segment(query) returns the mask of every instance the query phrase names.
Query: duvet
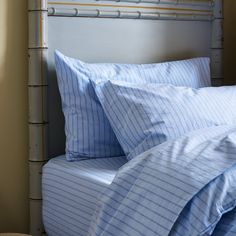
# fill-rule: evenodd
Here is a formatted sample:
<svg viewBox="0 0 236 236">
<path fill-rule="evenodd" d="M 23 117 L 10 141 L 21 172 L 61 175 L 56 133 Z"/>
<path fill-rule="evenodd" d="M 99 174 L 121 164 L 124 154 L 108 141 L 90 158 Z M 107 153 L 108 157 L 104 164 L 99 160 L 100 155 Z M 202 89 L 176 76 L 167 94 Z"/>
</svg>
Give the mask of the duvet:
<svg viewBox="0 0 236 236">
<path fill-rule="evenodd" d="M 123 235 L 132 236 L 151 236 L 158 235 L 163 236 L 172 235 L 188 236 L 203 235 L 236 235 L 236 125 L 221 126 L 202 129 L 187 134 L 176 140 L 166 142 L 156 146 L 137 156 L 122 167 L 119 171 L 113 182 L 98 200 L 97 208 L 92 221 L 89 233 L 90 236 L 119 236 Z"/>
</svg>

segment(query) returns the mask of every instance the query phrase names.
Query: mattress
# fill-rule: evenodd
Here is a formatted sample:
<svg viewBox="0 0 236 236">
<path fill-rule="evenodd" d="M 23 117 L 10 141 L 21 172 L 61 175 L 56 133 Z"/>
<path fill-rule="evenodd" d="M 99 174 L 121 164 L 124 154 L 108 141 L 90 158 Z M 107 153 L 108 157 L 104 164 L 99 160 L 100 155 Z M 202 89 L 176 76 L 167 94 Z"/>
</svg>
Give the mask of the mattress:
<svg viewBox="0 0 236 236">
<path fill-rule="evenodd" d="M 118 169 L 127 162 L 125 157 L 102 158 L 96 159 L 84 160 L 73 162 L 69 162 L 65 160 L 65 156 L 60 156 L 50 160 L 43 168 L 42 188 L 43 196 L 43 221 L 46 232 L 48 236 L 86 236 L 89 227 L 91 219 L 96 207 L 96 201 L 100 194 L 104 191 L 106 187 L 110 185 Z"/>
</svg>

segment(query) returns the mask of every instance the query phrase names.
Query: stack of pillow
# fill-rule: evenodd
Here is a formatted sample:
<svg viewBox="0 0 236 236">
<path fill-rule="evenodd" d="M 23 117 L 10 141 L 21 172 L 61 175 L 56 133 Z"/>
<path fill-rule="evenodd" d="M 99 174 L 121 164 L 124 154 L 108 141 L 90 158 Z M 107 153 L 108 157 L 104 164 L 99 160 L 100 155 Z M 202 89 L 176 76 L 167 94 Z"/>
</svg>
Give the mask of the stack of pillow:
<svg viewBox="0 0 236 236">
<path fill-rule="evenodd" d="M 207 127 L 232 124 L 236 122 L 236 86 L 213 88 L 210 81 L 210 63 L 208 58 L 198 58 L 186 60 L 153 64 L 93 64 L 85 63 L 79 60 L 67 57 L 56 50 L 55 58 L 58 83 L 62 101 L 62 106 L 65 118 L 66 146 L 66 157 L 68 161 L 72 161 L 91 158 L 99 158 L 114 157 L 126 155 L 129 160 L 154 146 L 169 140 L 175 139 L 188 132 Z"/>
</svg>

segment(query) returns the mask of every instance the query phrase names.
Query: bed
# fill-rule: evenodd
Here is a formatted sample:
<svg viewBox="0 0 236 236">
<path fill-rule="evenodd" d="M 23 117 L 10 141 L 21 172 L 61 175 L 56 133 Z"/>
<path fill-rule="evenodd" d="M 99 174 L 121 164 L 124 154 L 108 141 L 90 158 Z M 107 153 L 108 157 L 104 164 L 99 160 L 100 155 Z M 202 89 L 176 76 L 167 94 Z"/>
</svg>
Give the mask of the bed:
<svg viewBox="0 0 236 236">
<path fill-rule="evenodd" d="M 50 160 L 44 167 L 43 184 L 43 191 L 44 201 L 43 210 L 44 226 L 48 235 L 65 235 L 69 233 L 71 235 L 85 235 L 88 230 L 92 216 L 96 208 L 96 200 L 99 196 L 112 181 L 119 168 L 127 162 L 126 157 L 108 158 L 102 159 L 86 160 L 79 162 L 65 162 L 65 156 L 60 156 Z M 65 221 L 67 226 L 65 227 Z"/>
<path fill-rule="evenodd" d="M 222 62 L 223 46 L 222 36 L 223 32 L 222 27 L 223 17 L 221 0 L 212 1 L 204 0 L 186 1 L 163 0 L 159 1 L 103 1 L 83 0 L 65 1 L 29 0 L 29 75 L 28 85 L 29 97 L 29 135 L 30 203 L 30 231 L 32 235 L 41 235 L 45 233 L 45 228 L 48 235 L 87 235 L 98 201 L 102 193 L 112 182 L 118 171 L 128 160 L 124 157 L 116 157 L 68 162 L 64 158 L 65 146 L 64 118 L 62 110 L 55 69 L 54 51 L 58 49 L 68 56 L 80 59 L 87 62 L 132 63 L 153 63 L 197 57 L 211 57 L 211 80 L 214 85 L 221 85 L 223 80 Z M 67 179 L 74 179 L 73 183 Z"/>
</svg>

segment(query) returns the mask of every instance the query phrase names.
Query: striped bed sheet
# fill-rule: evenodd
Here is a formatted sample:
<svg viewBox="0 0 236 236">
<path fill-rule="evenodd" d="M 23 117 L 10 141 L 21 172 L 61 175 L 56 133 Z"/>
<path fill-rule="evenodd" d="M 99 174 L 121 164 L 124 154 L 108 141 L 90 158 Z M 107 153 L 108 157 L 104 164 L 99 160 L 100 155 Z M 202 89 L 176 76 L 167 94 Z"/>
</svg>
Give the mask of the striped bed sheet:
<svg viewBox="0 0 236 236">
<path fill-rule="evenodd" d="M 59 235 L 68 236 L 83 236 L 87 234 L 91 219 L 96 207 L 97 197 L 103 192 L 106 187 L 110 185 L 119 168 L 127 162 L 125 157 L 104 158 L 76 161 L 78 162 L 67 162 L 65 156 L 60 156 L 50 160 L 43 168 L 42 190 L 43 192 L 43 221 L 47 235 L 50 236 L 61 236 Z"/>
<path fill-rule="evenodd" d="M 236 129 L 236 125 L 228 125 L 201 129 L 185 135 L 178 139 L 164 143 L 154 147 L 134 158 L 121 168 L 112 182 L 104 193 L 98 200 L 97 206 L 89 232 L 89 236 L 190 236 L 205 236 L 209 235 L 232 236 L 236 235 Z"/>
</svg>

